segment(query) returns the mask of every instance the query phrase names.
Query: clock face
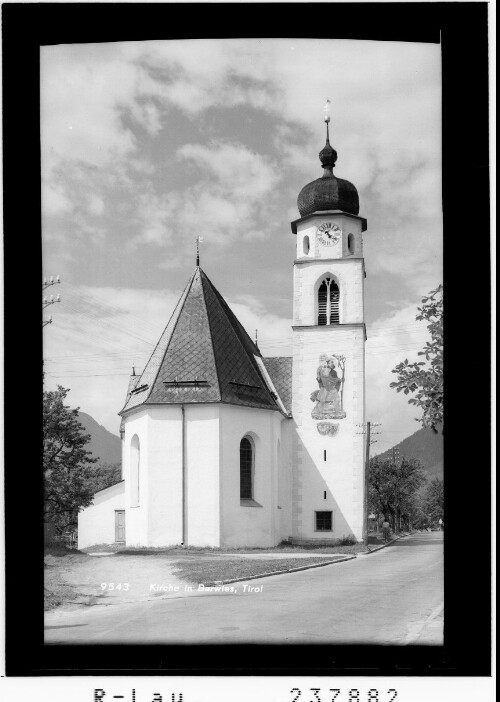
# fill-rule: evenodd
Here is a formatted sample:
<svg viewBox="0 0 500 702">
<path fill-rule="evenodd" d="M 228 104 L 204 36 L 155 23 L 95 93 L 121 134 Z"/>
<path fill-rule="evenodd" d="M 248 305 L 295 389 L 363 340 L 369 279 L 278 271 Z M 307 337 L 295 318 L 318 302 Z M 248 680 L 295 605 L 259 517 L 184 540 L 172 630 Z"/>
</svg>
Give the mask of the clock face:
<svg viewBox="0 0 500 702">
<path fill-rule="evenodd" d="M 317 228 L 317 234 L 319 242 L 323 245 L 327 246 L 331 246 L 337 243 L 342 235 L 342 231 L 338 225 L 334 223 L 328 222 L 323 224 Z"/>
</svg>

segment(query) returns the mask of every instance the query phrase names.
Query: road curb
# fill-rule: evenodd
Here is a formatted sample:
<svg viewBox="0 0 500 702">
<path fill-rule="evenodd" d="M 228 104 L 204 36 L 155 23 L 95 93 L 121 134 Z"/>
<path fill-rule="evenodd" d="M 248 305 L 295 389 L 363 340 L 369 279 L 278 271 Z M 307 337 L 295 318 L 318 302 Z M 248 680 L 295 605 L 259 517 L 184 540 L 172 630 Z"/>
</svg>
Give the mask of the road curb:
<svg viewBox="0 0 500 702">
<path fill-rule="evenodd" d="M 351 560 L 357 558 L 357 555 L 350 555 L 342 558 L 320 563 L 312 564 L 291 569 L 276 571 L 249 576 L 205 583 L 203 583 L 203 587 L 215 587 L 236 582 L 243 582 L 250 580 L 301 571 L 309 569 L 321 567 Z"/>
<path fill-rule="evenodd" d="M 356 555 L 365 556 L 366 556 L 385 548 L 393 543 L 398 540 L 405 538 L 406 535 L 402 535 L 392 539 L 388 542 L 372 549 L 367 552 L 361 552 Z M 368 545 L 367 548 L 369 548 Z"/>
</svg>

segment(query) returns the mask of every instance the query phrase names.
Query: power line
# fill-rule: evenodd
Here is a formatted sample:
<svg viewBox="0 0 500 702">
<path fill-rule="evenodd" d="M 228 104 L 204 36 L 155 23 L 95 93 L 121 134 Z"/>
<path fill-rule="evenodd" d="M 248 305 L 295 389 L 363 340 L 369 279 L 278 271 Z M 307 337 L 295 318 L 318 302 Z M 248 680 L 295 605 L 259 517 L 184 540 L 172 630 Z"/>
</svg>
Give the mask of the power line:
<svg viewBox="0 0 500 702">
<path fill-rule="evenodd" d="M 75 284 L 70 285 L 75 289 L 76 293 L 72 293 L 77 297 L 78 301 L 83 297 L 95 302 L 101 309 L 110 311 L 111 313 L 121 315 L 126 315 L 135 319 L 142 329 L 149 327 L 150 333 L 156 333 L 156 328 L 148 322 L 147 318 L 135 314 L 128 309 L 107 303 L 104 302 L 100 299 L 88 292 L 89 290 Z M 78 291 L 80 291 L 80 295 L 77 296 Z"/>
<path fill-rule="evenodd" d="M 79 378 L 98 377 L 117 377 L 119 376 L 126 377 L 130 376 L 130 372 L 126 373 L 113 373 L 95 374 L 73 375 L 53 375 L 50 373 L 45 373 L 45 375 L 53 379 Z"/>
</svg>

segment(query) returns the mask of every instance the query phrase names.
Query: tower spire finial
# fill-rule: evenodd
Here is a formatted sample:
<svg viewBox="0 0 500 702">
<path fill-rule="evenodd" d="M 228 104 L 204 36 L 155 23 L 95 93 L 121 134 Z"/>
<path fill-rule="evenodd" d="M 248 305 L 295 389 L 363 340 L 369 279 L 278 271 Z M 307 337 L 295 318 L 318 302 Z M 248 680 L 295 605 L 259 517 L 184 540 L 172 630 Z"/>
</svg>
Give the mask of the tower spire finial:
<svg viewBox="0 0 500 702">
<path fill-rule="evenodd" d="M 196 239 L 196 266 L 199 267 L 200 263 L 200 253 L 199 246 L 200 242 L 203 242 L 203 237 L 199 235 Z"/>
<path fill-rule="evenodd" d="M 329 140 L 329 135 L 330 109 L 331 101 L 327 98 L 324 108 L 324 121 L 326 124 L 326 143 L 319 155 L 320 160 L 324 170 L 324 177 L 333 177 L 333 170 L 337 157 L 337 153 L 331 146 Z"/>
<path fill-rule="evenodd" d="M 326 102 L 324 106 L 324 121 L 326 124 L 326 128 L 327 132 L 326 137 L 326 143 L 329 144 L 329 123 L 331 118 L 330 115 L 330 109 L 331 101 L 327 98 Z"/>
</svg>

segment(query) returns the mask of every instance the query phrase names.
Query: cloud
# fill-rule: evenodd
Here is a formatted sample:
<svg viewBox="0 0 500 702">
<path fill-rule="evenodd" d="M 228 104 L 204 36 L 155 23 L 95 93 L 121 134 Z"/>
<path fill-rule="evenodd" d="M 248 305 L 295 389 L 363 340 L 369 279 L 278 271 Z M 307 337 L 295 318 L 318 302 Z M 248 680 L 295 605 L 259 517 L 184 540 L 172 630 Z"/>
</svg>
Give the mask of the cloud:
<svg viewBox="0 0 500 702">
<path fill-rule="evenodd" d="M 137 227 L 137 233 L 128 243 L 129 250 L 134 251 L 141 245 L 167 246 L 171 245 L 174 232 L 171 227 L 171 223 L 176 211 L 181 205 L 179 197 L 174 193 L 162 196 L 150 192 L 138 194 L 133 202 L 133 217 Z"/>
<path fill-rule="evenodd" d="M 70 200 L 65 193 L 63 187 L 54 183 L 43 182 L 42 185 L 42 205 L 45 215 L 57 215 L 63 213 L 71 213 L 73 206 Z"/>
<path fill-rule="evenodd" d="M 210 146 L 188 143 L 177 150 L 177 157 L 181 168 L 185 168 L 192 183 L 181 192 L 174 190 L 160 197 L 149 194 L 139 197 L 137 212 L 141 227 L 131 244 L 134 248 L 142 244 L 169 246 L 173 240 L 179 241 L 181 232 L 186 244 L 200 234 L 208 231 L 211 244 L 224 244 L 229 240 L 261 238 L 262 232 L 256 226 L 265 209 L 264 200 L 275 188 L 279 178 L 268 159 L 239 144 L 214 142 Z M 191 239 L 183 235 L 188 232 L 192 234 Z"/>
<path fill-rule="evenodd" d="M 276 102 L 276 96 L 281 93 L 279 86 L 271 77 L 263 78 L 261 73 L 252 65 L 256 60 L 262 67 L 265 62 L 264 52 L 260 55 L 258 49 L 258 42 L 241 40 L 192 40 L 194 41 L 150 42 L 145 46 L 140 59 L 149 74 L 150 82 L 148 89 L 156 94 L 163 103 L 173 105 L 192 118 L 213 107 L 229 108 L 244 105 L 252 106 L 257 109 L 271 109 Z"/>
<path fill-rule="evenodd" d="M 322 106 L 327 95 L 332 99 L 331 139 L 340 154 L 336 174 L 353 181 L 360 192 L 362 210 L 374 213 L 374 209 L 388 208 L 395 219 L 418 215 L 424 202 L 426 211 L 440 216 L 440 100 L 439 48 L 409 43 L 289 40 L 197 40 L 162 42 L 129 42 L 96 45 L 44 47 L 42 51 L 42 148 L 44 177 L 52 195 L 47 207 L 68 212 L 76 195 L 69 185 L 53 184 L 57 168 L 74 169 L 78 163 L 103 168 L 128 199 L 137 197 L 139 208 L 155 177 L 155 167 L 140 155 L 138 126 L 153 138 L 170 125 L 172 108 L 183 111 L 188 119 L 197 119 L 210 109 L 225 110 L 243 106 L 275 117 L 273 141 L 279 157 L 271 162 L 264 154 L 253 154 L 244 144 L 186 144 L 178 150 L 179 162 L 208 169 L 204 173 L 194 170 L 195 186 L 183 191 L 184 206 L 158 201 L 154 211 L 174 212 L 175 219 L 188 228 L 205 216 L 216 241 L 225 241 L 230 232 L 230 220 L 236 217 L 244 223 L 247 240 L 263 230 L 249 222 L 256 217 L 255 201 L 273 190 L 281 172 L 298 188 L 322 173 L 313 156 L 321 147 L 324 137 Z M 166 214 L 137 236 L 148 243 L 170 241 L 159 236 L 158 226 L 165 222 Z M 86 178 L 98 198 L 99 178 L 86 170 Z"/>
<path fill-rule="evenodd" d="M 92 193 L 89 198 L 88 205 L 89 210 L 91 214 L 98 216 L 104 213 L 105 205 L 103 199 Z"/>
<path fill-rule="evenodd" d="M 80 61 L 67 46 L 61 47 L 45 47 L 41 54 L 41 107 L 42 163 L 46 174 L 58 158 L 83 161 L 98 166 L 104 166 L 112 153 L 118 156 L 126 154 L 134 148 L 134 138 L 131 132 L 122 127 L 117 105 L 129 96 L 136 77 L 134 68 L 117 61 L 103 63 L 93 60 L 91 51 L 86 61 Z"/>
<path fill-rule="evenodd" d="M 255 330 L 258 331 L 259 347 L 263 356 L 291 355 L 291 340 L 292 336 L 291 319 L 274 314 L 259 300 L 251 295 L 240 295 L 233 299 L 227 299 L 232 310 L 244 327 L 251 338 L 255 339 Z"/>
<path fill-rule="evenodd" d="M 275 186 L 279 178 L 274 166 L 260 154 L 251 151 L 243 145 L 231 143 L 217 142 L 208 147 L 194 144 L 185 144 L 177 151 L 179 158 L 191 161 L 197 168 L 201 166 L 210 180 L 214 176 L 217 180 L 217 185 L 231 191 L 235 196 L 244 197 L 249 197 L 253 200 L 263 197 Z"/>
</svg>

